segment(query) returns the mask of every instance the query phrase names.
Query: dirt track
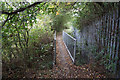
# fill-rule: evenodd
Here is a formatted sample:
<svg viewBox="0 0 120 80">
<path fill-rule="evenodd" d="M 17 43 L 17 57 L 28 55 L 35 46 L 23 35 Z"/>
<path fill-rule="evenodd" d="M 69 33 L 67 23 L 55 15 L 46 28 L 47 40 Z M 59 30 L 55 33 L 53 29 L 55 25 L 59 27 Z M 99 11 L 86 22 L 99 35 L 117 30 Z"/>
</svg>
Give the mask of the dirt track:
<svg viewBox="0 0 120 80">
<path fill-rule="evenodd" d="M 90 66 L 92 64 L 87 64 L 80 66 L 78 66 L 74 65 L 70 57 L 64 44 L 62 39 L 62 35 L 60 34 L 57 35 L 56 46 L 56 65 L 52 68 L 54 69 L 48 70 L 43 70 L 41 73 L 41 70 L 37 72 L 37 74 L 33 77 L 40 78 L 105 78 L 105 76 L 100 74 L 97 72 L 91 69 Z M 45 73 L 42 75 L 40 74 Z"/>
<path fill-rule="evenodd" d="M 57 37 L 57 38 L 56 42 L 57 40 L 56 45 L 56 55 L 57 53 L 56 59 L 57 63 L 56 66 L 53 71 L 54 71 L 55 74 L 54 75 L 55 78 L 79 78 L 77 77 L 82 78 L 89 78 L 88 74 L 89 76 L 89 74 L 86 70 L 85 68 L 76 66 L 74 65 L 67 51 L 62 39 L 62 36 L 59 34 Z"/>
</svg>

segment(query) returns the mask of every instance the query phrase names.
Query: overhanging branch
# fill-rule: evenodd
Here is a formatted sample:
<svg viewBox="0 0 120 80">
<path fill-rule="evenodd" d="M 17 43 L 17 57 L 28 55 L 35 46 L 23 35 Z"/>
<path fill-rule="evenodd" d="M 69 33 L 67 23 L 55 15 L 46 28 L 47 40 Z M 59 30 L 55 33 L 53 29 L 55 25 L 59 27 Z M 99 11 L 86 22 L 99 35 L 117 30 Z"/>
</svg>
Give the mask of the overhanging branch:
<svg viewBox="0 0 120 80">
<path fill-rule="evenodd" d="M 3 10 L 4 11 L 0 11 L 0 13 L 9 15 L 16 14 L 19 12 L 21 12 L 28 8 L 33 7 L 38 4 L 43 3 L 41 2 L 36 2 L 24 8 L 21 8 L 16 10 L 12 12 L 7 12 Z"/>
<path fill-rule="evenodd" d="M 3 22 L 2 27 L 3 27 L 8 20 L 12 19 L 15 15 L 13 15 L 13 16 L 9 18 L 9 15 L 8 15 L 6 20 Z"/>
</svg>

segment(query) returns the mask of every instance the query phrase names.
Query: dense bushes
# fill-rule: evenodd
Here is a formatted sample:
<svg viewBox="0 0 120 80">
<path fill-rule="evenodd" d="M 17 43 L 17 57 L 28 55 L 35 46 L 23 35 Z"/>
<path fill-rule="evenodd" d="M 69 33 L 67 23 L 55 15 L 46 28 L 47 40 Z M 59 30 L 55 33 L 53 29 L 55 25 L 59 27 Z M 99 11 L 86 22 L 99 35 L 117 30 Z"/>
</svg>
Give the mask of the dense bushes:
<svg viewBox="0 0 120 80">
<path fill-rule="evenodd" d="M 73 15 L 74 13 L 73 18 L 73 25 L 78 28 L 80 29 L 81 28 L 84 26 L 86 26 L 90 24 L 97 19 L 97 21 L 99 17 L 100 18 L 103 14 L 108 13 L 112 10 L 116 9 L 118 7 L 118 3 L 114 3 L 116 2 L 112 3 L 104 2 L 105 3 L 99 2 L 91 2 L 93 3 L 88 2 L 84 2 L 80 3 L 79 2 L 75 4 L 73 10 Z"/>
<path fill-rule="evenodd" d="M 50 27 L 40 27 L 39 25 L 39 28 L 35 28 L 31 29 L 28 33 L 29 33 L 28 40 L 28 44 L 25 44 L 24 35 L 23 37 L 21 33 L 19 38 L 21 42 L 18 41 L 13 41 L 13 39 L 16 39 L 17 40 L 17 35 L 16 37 L 14 36 L 6 39 L 3 35 L 3 44 L 2 48 L 3 47 L 2 51 L 3 67 L 3 76 L 5 76 L 9 74 L 10 70 L 16 71 L 18 71 L 13 73 L 15 73 L 20 72 L 18 73 L 23 73 L 25 71 L 29 68 L 38 69 L 51 69 L 53 64 L 52 65 L 53 61 L 53 32 Z M 19 75 L 21 74 L 16 74 Z M 26 46 L 28 47 L 25 47 Z"/>
<path fill-rule="evenodd" d="M 52 22 L 51 23 L 52 29 L 57 31 L 58 32 L 62 31 L 63 30 L 68 28 L 68 24 L 69 25 L 71 24 L 69 23 L 71 19 L 71 15 L 70 12 L 65 10 L 66 9 L 60 9 L 60 11 L 58 7 L 58 12 L 57 10 L 56 14 L 52 14 L 51 17 Z M 62 7 L 63 7 L 63 6 L 62 5 Z M 61 8 L 61 7 L 60 6 L 60 8 Z"/>
<path fill-rule="evenodd" d="M 51 24 L 53 29 L 59 32 L 60 31 L 62 31 L 66 26 L 65 27 L 66 20 L 65 15 L 61 14 L 57 15 L 52 15 L 51 17 L 53 20 L 52 24 Z"/>
<path fill-rule="evenodd" d="M 53 31 L 52 33 L 51 28 L 46 27 L 42 27 L 38 29 L 33 29 L 30 34 L 29 49 L 31 50 L 29 50 L 31 55 L 30 58 L 31 61 L 37 63 L 41 64 L 40 66 L 39 64 L 39 67 L 43 67 L 43 68 L 47 66 L 44 65 L 49 65 L 47 67 L 50 68 L 48 67 L 53 65 L 52 64 L 53 59 L 52 61 L 53 57 Z M 47 64 L 51 63 L 50 64 L 50 65 Z M 40 63 L 44 63 L 42 64 Z"/>
<path fill-rule="evenodd" d="M 51 31 L 51 27 L 49 24 L 50 20 L 46 21 L 44 17 L 48 16 L 47 15 L 41 14 L 39 11 L 34 11 L 35 8 L 37 10 L 40 5 L 39 5 L 36 7 L 32 8 L 26 10 L 22 12 L 15 15 L 14 16 L 14 17 L 7 21 L 5 25 L 3 27 L 1 33 L 2 31 L 2 61 L 3 73 L 3 77 L 9 77 L 7 76 L 14 73 L 18 76 L 22 75 L 25 76 L 24 74 L 29 68 L 32 69 L 51 69 L 53 64 L 53 31 Z M 3 14 L 2 14 L 3 17 L 7 16 Z M 15 75 L 14 75 L 10 77 L 15 77 Z M 41 15 L 44 16 L 42 19 Z M 39 21 L 42 21 L 40 24 Z M 1 20 L 1 16 L 0 18 Z M 38 19 L 40 20 L 37 20 Z"/>
<path fill-rule="evenodd" d="M 27 46 L 28 44 L 28 48 L 27 48 L 29 52 L 28 52 L 30 55 L 31 51 L 35 51 L 31 54 L 34 54 L 38 47 L 38 50 L 42 50 L 41 51 L 41 54 L 44 53 L 45 53 L 46 50 L 44 50 L 45 47 L 49 49 L 51 43 L 53 39 L 52 33 L 53 35 L 53 33 L 50 28 L 46 27 L 42 27 L 44 28 L 35 29 L 31 29 L 30 34 L 29 32 L 29 36 L 27 36 L 29 39 Z M 21 33 L 20 36 L 21 34 L 20 39 L 22 42 L 18 43 L 20 42 L 18 41 L 15 42 L 13 39 L 18 37 L 16 36 L 11 36 L 10 38 L 10 36 L 6 38 L 4 36 L 5 36 L 3 32 L 3 40 L 2 39 L 3 43 L 3 47 L 2 45 L 3 49 L 3 61 L 4 61 L 19 57 L 21 56 L 21 60 L 23 56 L 24 58 L 24 53 L 22 53 L 22 50 L 20 45 L 22 44 L 19 43 L 23 43 L 24 44 L 21 45 L 26 45 L 25 44 L 24 38 Z M 12 34 L 15 35 L 15 34 L 16 33 Z M 36 50 L 31 50 L 34 49 Z M 25 47 L 24 49 L 26 49 Z M 37 51 L 39 52 L 40 52 L 40 51 Z M 9 57 L 10 55 L 10 59 Z M 12 58 L 11 57 L 12 55 Z"/>
</svg>

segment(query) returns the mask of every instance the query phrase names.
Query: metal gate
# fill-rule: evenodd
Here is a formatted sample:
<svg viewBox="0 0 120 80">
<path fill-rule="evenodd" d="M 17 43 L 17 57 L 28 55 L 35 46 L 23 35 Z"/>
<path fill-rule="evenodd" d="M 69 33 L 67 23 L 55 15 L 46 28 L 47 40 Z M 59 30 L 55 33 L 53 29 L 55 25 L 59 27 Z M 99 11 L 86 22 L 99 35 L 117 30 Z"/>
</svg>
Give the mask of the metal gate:
<svg viewBox="0 0 120 80">
<path fill-rule="evenodd" d="M 75 60 L 76 48 L 76 39 L 74 38 L 70 35 L 63 31 L 63 41 L 65 45 L 65 47 L 66 47 L 69 54 L 74 64 Z"/>
</svg>

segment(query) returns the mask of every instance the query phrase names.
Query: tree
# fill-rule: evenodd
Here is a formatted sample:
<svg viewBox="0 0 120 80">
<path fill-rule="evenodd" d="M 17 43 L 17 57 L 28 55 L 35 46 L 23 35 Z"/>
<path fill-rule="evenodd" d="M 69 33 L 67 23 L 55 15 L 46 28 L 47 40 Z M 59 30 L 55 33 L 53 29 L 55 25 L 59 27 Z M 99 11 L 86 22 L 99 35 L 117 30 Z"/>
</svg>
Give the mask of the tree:
<svg viewBox="0 0 120 80">
<path fill-rule="evenodd" d="M 15 58 L 20 58 L 24 60 L 26 65 L 29 66 L 29 60 L 30 56 L 28 47 L 29 39 L 29 32 L 33 25 L 36 21 L 36 15 L 39 13 L 40 9 L 44 10 L 46 5 L 45 4 L 47 3 L 43 2 L 36 2 L 31 4 L 28 2 L 20 2 L 14 3 L 13 1 L 10 5 L 8 2 L 1 2 L 0 4 L 2 4 L 2 8 L 0 10 L 1 14 L 2 13 L 0 18 L 1 20 L 4 19 L 2 26 L 2 52 L 4 55 L 8 55 L 9 61 L 13 61 L 11 60 Z M 4 58 L 3 59 L 6 57 L 4 56 L 3 56 Z"/>
<path fill-rule="evenodd" d="M 36 2 L 30 5 L 23 7 L 25 8 L 20 7 L 19 9 L 13 10 L 13 7 L 10 7 L 12 8 L 5 10 L 7 11 L 4 10 L 5 6 L 5 3 L 4 2 L 0 3 L 4 6 L 2 6 L 3 8 L 0 12 L 2 14 L 6 14 L 7 15 L 7 19 L 3 22 L 2 27 L 4 26 L 6 22 L 14 17 L 15 14 L 19 14 L 19 12 L 21 12 L 25 11 L 25 10 L 35 6 L 43 2 Z M 23 3 L 27 5 L 27 4 L 23 2 Z M 7 1 L 6 4 L 8 4 Z M 14 2 L 13 4 L 15 4 Z M 13 16 L 11 16 L 12 14 Z"/>
</svg>

